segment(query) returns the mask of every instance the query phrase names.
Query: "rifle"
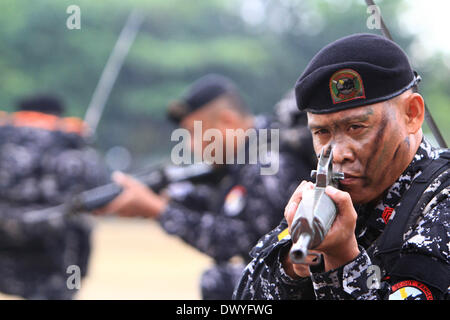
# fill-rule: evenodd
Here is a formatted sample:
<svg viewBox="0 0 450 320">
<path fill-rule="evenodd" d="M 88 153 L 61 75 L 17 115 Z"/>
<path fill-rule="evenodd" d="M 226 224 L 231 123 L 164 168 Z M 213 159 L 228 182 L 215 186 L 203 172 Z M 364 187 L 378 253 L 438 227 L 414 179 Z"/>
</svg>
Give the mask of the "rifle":
<svg viewBox="0 0 450 320">
<path fill-rule="evenodd" d="M 430 112 L 428 108 L 426 102 L 425 104 L 425 120 L 437 142 L 441 148 L 447 148 L 447 144 L 441 133 Z M 380 12 L 379 11 L 380 23 L 381 29 L 383 36 L 392 41 L 394 41 L 382 17 Z M 368 7 L 372 6 L 376 6 L 373 0 L 366 0 L 366 3 Z M 420 75 L 419 78 L 420 80 Z"/>
<path fill-rule="evenodd" d="M 23 214 L 22 219 L 28 223 L 34 223 L 63 217 L 82 212 L 92 211 L 103 207 L 117 197 L 123 191 L 122 187 L 115 183 L 109 183 L 77 194 L 68 202 L 53 207 L 27 212 Z M 184 181 L 199 182 L 209 178 L 216 174 L 218 169 L 206 164 L 200 163 L 182 167 L 172 166 L 163 167 L 152 170 L 148 173 L 137 175 L 135 177 L 154 191 L 159 192 L 170 184 Z"/>
<path fill-rule="evenodd" d="M 328 195 L 325 194 L 325 188 L 329 185 L 337 187 L 338 181 L 344 178 L 344 174 L 339 172 L 333 172 L 332 167 L 332 145 L 327 148 L 322 150 L 316 170 L 312 170 L 312 176 L 316 181 L 315 185 L 313 189 L 304 191 L 302 198 L 294 217 L 290 233 L 292 237 L 293 244 L 290 251 L 290 258 L 295 263 L 305 263 L 308 254 L 314 255 L 320 258 L 320 255 L 308 251 L 308 249 L 312 249 L 318 246 L 322 242 L 336 217 L 337 209 L 335 204 Z"/>
</svg>

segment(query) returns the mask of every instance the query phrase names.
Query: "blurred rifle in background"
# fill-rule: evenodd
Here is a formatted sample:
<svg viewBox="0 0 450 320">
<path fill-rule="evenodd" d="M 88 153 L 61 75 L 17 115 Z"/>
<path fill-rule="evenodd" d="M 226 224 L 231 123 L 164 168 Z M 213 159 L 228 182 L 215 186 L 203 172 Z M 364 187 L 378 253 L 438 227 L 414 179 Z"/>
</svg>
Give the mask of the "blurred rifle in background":
<svg viewBox="0 0 450 320">
<path fill-rule="evenodd" d="M 109 184 L 97 187 L 80 193 L 73 196 L 71 200 L 58 206 L 27 212 L 23 214 L 22 218 L 24 222 L 33 223 L 59 218 L 63 218 L 72 214 L 92 211 L 103 207 L 116 198 L 123 191 L 122 187 L 115 183 L 109 183 Z M 217 174 L 218 169 L 206 164 L 200 163 L 182 167 L 172 166 L 154 168 L 145 173 L 135 175 L 133 176 L 157 193 L 169 185 L 173 183 L 188 181 L 195 183 L 206 181 L 210 179 Z"/>
</svg>

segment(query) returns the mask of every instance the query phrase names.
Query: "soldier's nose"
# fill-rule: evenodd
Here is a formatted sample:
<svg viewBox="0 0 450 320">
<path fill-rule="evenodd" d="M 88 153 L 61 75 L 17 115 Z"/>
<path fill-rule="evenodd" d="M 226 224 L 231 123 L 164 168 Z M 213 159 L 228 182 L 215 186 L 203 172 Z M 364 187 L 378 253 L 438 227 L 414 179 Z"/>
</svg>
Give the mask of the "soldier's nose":
<svg viewBox="0 0 450 320">
<path fill-rule="evenodd" d="M 335 143 L 333 147 L 333 163 L 338 164 L 343 164 L 347 162 L 351 162 L 354 161 L 354 154 L 349 146 L 345 144 L 339 143 Z"/>
</svg>

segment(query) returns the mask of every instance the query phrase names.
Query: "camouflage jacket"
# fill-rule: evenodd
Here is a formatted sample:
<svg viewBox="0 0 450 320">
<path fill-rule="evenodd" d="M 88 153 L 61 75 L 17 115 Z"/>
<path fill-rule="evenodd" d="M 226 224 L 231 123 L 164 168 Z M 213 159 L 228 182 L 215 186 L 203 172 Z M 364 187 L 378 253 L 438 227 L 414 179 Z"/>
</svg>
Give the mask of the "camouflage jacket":
<svg viewBox="0 0 450 320">
<path fill-rule="evenodd" d="M 261 239 L 251 252 L 253 259 L 247 266 L 234 294 L 234 299 L 360 299 L 364 300 L 375 299 L 448 299 L 449 275 L 449 218 L 450 212 L 449 185 L 436 193 L 436 188 L 450 180 L 450 173 L 448 168 L 429 184 L 417 206 L 420 210 L 417 218 L 404 233 L 399 255 L 404 262 L 401 271 L 390 274 L 386 271 L 391 268 L 378 259 L 379 240 L 385 228 L 395 217 L 395 211 L 402 202 L 417 201 L 417 199 L 401 199 L 410 187 L 413 180 L 419 179 L 428 160 L 441 158 L 445 150 L 432 148 L 425 139 L 420 146 L 412 162 L 376 205 L 367 205 L 356 207 L 358 218 L 355 232 L 361 253 L 350 263 L 325 273 L 322 266 L 311 267 L 311 277 L 293 279 L 286 274 L 281 264 L 281 260 L 293 244 L 287 231 L 287 223 L 284 219 L 279 226 Z"/>
<path fill-rule="evenodd" d="M 82 137 L 76 134 L 57 130 L 49 130 L 37 127 L 19 126 L 4 124 L 0 126 L 0 292 L 16 295 L 31 299 L 70 299 L 77 290 L 70 290 L 65 283 L 68 277 L 67 268 L 71 265 L 79 266 L 82 276 L 86 275 L 90 250 L 91 222 L 86 216 L 76 216 L 66 219 L 53 219 L 33 224 L 24 218 L 24 213 L 57 205 L 69 199 L 73 194 L 106 182 L 107 176 L 98 154 L 88 146 Z"/>
<path fill-rule="evenodd" d="M 305 160 L 300 159 L 296 153 L 280 147 L 280 152 L 276 155 L 272 155 L 272 159 L 277 159 L 279 167 L 276 174 L 268 175 L 261 175 L 261 164 L 241 164 L 225 165 L 223 177 L 216 183 L 200 186 L 191 186 L 188 193 L 190 196 L 177 197 L 172 200 L 165 211 L 161 216 L 160 223 L 167 232 L 181 237 L 184 241 L 215 259 L 219 263 L 224 262 L 235 256 L 243 257 L 246 262 L 250 259 L 248 253 L 260 237 L 275 227 L 283 216 L 284 208 L 289 196 L 301 180 L 308 179 L 312 166 Z M 265 127 L 268 121 L 261 118 L 263 124 L 258 124 L 257 128 Z M 304 153 L 313 153 L 312 149 L 305 148 Z"/>
</svg>

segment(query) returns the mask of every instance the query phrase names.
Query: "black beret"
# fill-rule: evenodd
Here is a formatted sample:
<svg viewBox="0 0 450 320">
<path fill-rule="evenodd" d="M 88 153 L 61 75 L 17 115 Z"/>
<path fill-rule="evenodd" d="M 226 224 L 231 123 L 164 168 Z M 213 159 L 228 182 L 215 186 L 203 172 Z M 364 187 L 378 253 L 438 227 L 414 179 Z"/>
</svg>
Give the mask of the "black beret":
<svg viewBox="0 0 450 320">
<path fill-rule="evenodd" d="M 236 87 L 232 81 L 226 77 L 218 74 L 209 74 L 200 78 L 193 83 L 185 94 L 180 100 L 172 102 L 169 106 L 168 111 L 168 115 L 169 119 L 177 123 L 179 123 L 185 116 L 202 107 L 224 94 L 231 93 L 238 95 Z"/>
<path fill-rule="evenodd" d="M 355 34 L 335 41 L 321 49 L 313 58 L 295 84 L 296 103 L 299 109 L 314 113 L 330 113 L 346 109 L 372 104 L 390 99 L 402 93 L 416 84 L 421 79 L 412 69 L 405 52 L 395 43 L 381 36 L 373 34 Z"/>
</svg>

